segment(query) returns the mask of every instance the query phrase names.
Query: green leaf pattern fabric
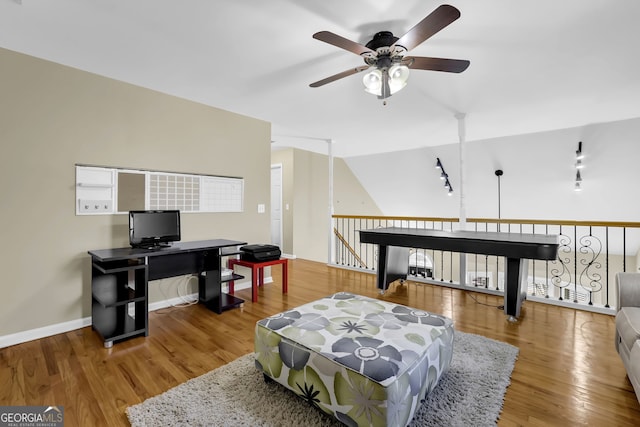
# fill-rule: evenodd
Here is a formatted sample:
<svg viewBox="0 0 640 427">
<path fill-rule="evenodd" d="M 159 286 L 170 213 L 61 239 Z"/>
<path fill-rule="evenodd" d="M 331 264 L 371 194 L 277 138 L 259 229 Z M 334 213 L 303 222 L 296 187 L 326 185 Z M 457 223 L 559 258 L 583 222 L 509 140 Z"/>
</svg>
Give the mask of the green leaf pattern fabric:
<svg viewBox="0 0 640 427">
<path fill-rule="evenodd" d="M 446 317 L 381 300 L 348 293 L 339 293 L 259 321 L 256 325 L 255 338 L 256 366 L 272 379 L 293 391 L 312 405 L 350 426 L 403 426 L 409 423 L 421 402 L 437 385 L 439 379 L 449 368 L 453 352 L 453 322 Z"/>
</svg>

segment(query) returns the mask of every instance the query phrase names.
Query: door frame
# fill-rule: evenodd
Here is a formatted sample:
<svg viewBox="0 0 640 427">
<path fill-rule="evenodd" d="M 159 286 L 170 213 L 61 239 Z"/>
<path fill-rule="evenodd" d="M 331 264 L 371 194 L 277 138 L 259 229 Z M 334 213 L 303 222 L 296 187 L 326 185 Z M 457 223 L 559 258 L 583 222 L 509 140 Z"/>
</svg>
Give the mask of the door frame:
<svg viewBox="0 0 640 427">
<path fill-rule="evenodd" d="M 284 219 L 283 204 L 283 187 L 283 166 L 281 162 L 276 164 L 271 164 L 271 173 L 275 168 L 280 170 L 279 194 L 280 206 L 280 219 L 279 234 L 279 238 L 281 249 L 283 249 L 284 242 L 283 241 L 283 223 Z M 271 194 L 273 194 L 274 188 L 274 182 L 271 180 L 270 187 Z M 270 219 L 271 230 L 272 228 L 273 216 L 271 214 Z"/>
</svg>

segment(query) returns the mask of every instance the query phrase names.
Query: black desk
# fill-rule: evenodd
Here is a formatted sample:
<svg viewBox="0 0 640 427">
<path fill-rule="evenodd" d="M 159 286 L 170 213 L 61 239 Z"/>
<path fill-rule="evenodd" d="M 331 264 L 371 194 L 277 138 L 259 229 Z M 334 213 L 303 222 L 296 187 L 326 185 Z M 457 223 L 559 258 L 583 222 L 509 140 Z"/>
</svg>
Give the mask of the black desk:
<svg viewBox="0 0 640 427">
<path fill-rule="evenodd" d="M 235 274 L 222 280 L 221 271 L 221 257 L 237 254 L 237 247 L 246 244 L 245 242 L 222 239 L 188 242 L 176 242 L 172 246 L 151 250 L 130 247 L 87 251 L 92 258 L 92 326 L 102 337 L 105 342 L 105 347 L 111 347 L 113 342 L 140 335 L 148 336 L 148 281 L 183 275 L 198 274 L 199 301 L 216 313 L 241 305 L 244 301 L 221 291 L 222 282 L 243 278 Z M 129 305 L 135 314 L 131 317 Z"/>
<path fill-rule="evenodd" d="M 505 268 L 506 284 L 504 294 L 505 301 L 504 308 L 506 314 L 514 318 L 519 317 L 522 300 L 526 297 L 526 290 L 522 290 L 522 285 L 526 280 L 528 271 L 527 264 L 528 259 L 553 260 L 557 258 L 558 244 L 558 236 L 552 235 L 464 231 L 450 231 L 426 229 L 392 228 L 360 230 L 360 242 L 379 245 L 377 280 L 378 289 L 383 293 L 391 282 L 398 279 L 407 279 L 409 256 L 409 248 L 421 248 L 455 252 L 502 256 L 506 257 Z"/>
</svg>

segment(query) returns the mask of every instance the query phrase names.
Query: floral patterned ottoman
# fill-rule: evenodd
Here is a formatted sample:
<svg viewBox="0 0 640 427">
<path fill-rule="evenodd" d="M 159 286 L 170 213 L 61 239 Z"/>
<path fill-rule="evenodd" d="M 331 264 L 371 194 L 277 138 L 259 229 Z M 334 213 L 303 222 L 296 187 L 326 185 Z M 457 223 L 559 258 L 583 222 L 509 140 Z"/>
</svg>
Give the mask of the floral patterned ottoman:
<svg viewBox="0 0 640 427">
<path fill-rule="evenodd" d="M 259 321 L 256 326 L 255 337 L 256 365 L 265 375 L 291 390 L 315 406 L 348 425 L 369 426 L 403 426 L 409 423 L 424 397 L 434 389 L 440 378 L 448 369 L 452 358 L 454 329 L 452 319 L 384 301 L 347 293 L 338 293 Z"/>
</svg>

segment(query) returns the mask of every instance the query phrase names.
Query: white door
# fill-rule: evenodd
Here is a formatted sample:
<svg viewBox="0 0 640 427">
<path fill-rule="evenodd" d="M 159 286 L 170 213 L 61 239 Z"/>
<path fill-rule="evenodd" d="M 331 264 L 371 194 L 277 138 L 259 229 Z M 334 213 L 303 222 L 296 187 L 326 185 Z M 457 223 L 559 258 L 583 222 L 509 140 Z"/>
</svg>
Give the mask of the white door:
<svg viewBox="0 0 640 427">
<path fill-rule="evenodd" d="M 282 164 L 271 165 L 271 204 L 270 202 L 271 210 L 271 243 L 278 246 L 282 249 Z"/>
</svg>

